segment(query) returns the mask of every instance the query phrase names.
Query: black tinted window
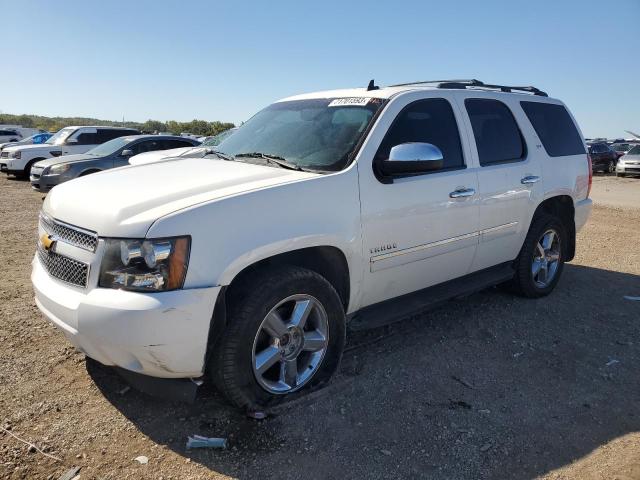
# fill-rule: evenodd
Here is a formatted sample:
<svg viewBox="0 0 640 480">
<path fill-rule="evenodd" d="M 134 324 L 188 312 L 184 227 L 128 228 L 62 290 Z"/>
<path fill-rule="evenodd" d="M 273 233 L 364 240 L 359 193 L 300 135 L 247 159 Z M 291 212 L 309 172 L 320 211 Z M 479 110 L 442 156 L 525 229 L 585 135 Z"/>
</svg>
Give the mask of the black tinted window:
<svg viewBox="0 0 640 480">
<path fill-rule="evenodd" d="M 465 103 L 466 109 L 470 118 L 478 152 L 480 164 L 484 166 L 496 163 L 500 163 L 518 160 L 524 158 L 525 150 L 521 133 L 510 109 L 503 102 L 487 99 L 467 99 Z"/>
<path fill-rule="evenodd" d="M 442 151 L 444 159 L 443 169 L 459 168 L 464 166 L 462 151 L 458 127 L 450 103 L 444 99 L 427 99 L 414 102 L 406 107 L 396 118 L 381 144 L 376 155 L 376 160 L 388 160 L 391 148 L 400 144 L 412 142 L 430 143 L 436 146 Z"/>
<path fill-rule="evenodd" d="M 140 134 L 137 130 L 121 129 L 98 129 L 98 143 L 103 143 L 110 140 L 124 136 Z"/>
<path fill-rule="evenodd" d="M 191 147 L 195 146 L 191 143 L 186 141 L 180 140 L 167 140 L 163 142 L 164 144 L 162 148 L 165 149 L 182 148 L 187 147 Z"/>
<path fill-rule="evenodd" d="M 161 149 L 160 146 L 160 142 L 155 140 L 145 140 L 147 141 L 142 141 L 130 147 L 134 154 L 135 155 L 146 152 L 153 151 Z"/>
<path fill-rule="evenodd" d="M 81 133 L 76 137 L 78 145 L 94 145 L 102 143 L 98 141 L 98 136 L 96 132 L 85 132 Z"/>
<path fill-rule="evenodd" d="M 572 119 L 564 106 L 537 102 L 521 102 L 522 108 L 533 126 L 545 149 L 548 155 L 552 157 L 581 154 L 585 153 L 583 142 L 578 132 Z"/>
</svg>

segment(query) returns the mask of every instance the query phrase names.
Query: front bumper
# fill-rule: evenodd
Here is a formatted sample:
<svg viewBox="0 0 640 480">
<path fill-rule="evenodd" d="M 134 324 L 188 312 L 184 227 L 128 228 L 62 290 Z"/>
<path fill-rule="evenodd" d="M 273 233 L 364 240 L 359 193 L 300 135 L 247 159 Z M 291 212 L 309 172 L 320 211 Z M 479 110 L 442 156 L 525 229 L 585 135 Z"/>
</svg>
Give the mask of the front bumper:
<svg viewBox="0 0 640 480">
<path fill-rule="evenodd" d="M 640 163 L 635 163 L 631 164 L 623 163 L 619 162 L 616 167 L 616 172 L 619 173 L 638 175 L 640 175 Z"/>
<path fill-rule="evenodd" d="M 44 193 L 48 192 L 55 186 L 67 180 L 66 178 L 62 178 L 61 175 L 41 175 L 42 170 L 39 171 L 32 169 L 30 176 L 30 181 L 32 188 L 39 191 Z"/>
<path fill-rule="evenodd" d="M 164 378 L 179 378 L 200 377 L 204 372 L 208 336 L 215 303 L 221 287 L 199 288 L 149 294 L 102 288 L 84 289 L 68 285 L 49 276 L 36 256 L 32 263 L 33 267 L 31 277 L 34 289 L 36 305 L 53 324 L 60 329 L 73 345 L 88 356 L 105 365 L 116 366 L 140 374 Z"/>
</svg>

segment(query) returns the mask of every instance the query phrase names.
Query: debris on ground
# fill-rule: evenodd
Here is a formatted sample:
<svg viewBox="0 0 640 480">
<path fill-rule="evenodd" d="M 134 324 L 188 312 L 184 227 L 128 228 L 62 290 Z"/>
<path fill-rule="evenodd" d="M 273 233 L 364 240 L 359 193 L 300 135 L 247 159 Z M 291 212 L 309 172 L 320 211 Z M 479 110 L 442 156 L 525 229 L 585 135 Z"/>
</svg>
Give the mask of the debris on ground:
<svg viewBox="0 0 640 480">
<path fill-rule="evenodd" d="M 618 363 L 620 363 L 620 361 L 615 359 L 611 359 L 610 361 L 606 363 L 607 368 L 608 367 Z"/>
<path fill-rule="evenodd" d="M 72 467 L 72 468 L 68 470 L 63 474 L 60 476 L 58 480 L 72 480 L 76 478 L 78 474 L 81 469 L 81 467 Z"/>
<path fill-rule="evenodd" d="M 134 459 L 134 460 L 143 465 L 149 464 L 148 463 L 149 459 L 145 456 L 139 456 Z"/>
<path fill-rule="evenodd" d="M 452 375 L 451 378 L 459 383 L 460 383 L 466 387 L 471 389 L 475 388 L 470 383 L 463 379 L 454 375 Z"/>
<path fill-rule="evenodd" d="M 200 448 L 216 448 L 227 449 L 227 438 L 220 438 L 206 437 L 197 435 L 193 435 L 188 437 L 186 447 L 187 449 Z"/>
<path fill-rule="evenodd" d="M 247 416 L 254 419 L 258 420 L 262 420 L 266 418 L 267 416 L 266 412 L 262 411 L 251 411 L 251 410 L 247 412 Z"/>
<path fill-rule="evenodd" d="M 380 452 L 385 455 L 387 456 L 391 456 L 392 454 L 392 452 L 388 450 L 385 449 L 381 449 Z"/>
<path fill-rule="evenodd" d="M 640 297 L 636 296 L 624 296 L 624 300 L 625 299 L 632 301 L 640 301 Z"/>
</svg>

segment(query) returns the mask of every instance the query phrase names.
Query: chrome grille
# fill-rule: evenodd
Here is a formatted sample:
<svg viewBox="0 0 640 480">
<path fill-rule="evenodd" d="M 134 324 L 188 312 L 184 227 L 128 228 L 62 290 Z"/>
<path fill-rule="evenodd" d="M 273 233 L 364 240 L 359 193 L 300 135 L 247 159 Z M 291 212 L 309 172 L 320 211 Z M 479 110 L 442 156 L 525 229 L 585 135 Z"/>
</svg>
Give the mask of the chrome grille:
<svg viewBox="0 0 640 480">
<path fill-rule="evenodd" d="M 40 215 L 40 224 L 44 231 L 54 236 L 58 240 L 94 253 L 97 245 L 98 237 L 96 233 L 78 228 L 55 220 L 42 213 Z"/>
<path fill-rule="evenodd" d="M 84 263 L 53 252 L 44 250 L 39 244 L 37 250 L 40 263 L 51 276 L 64 282 L 81 287 L 86 288 L 87 284 L 89 269 L 89 265 Z"/>
<path fill-rule="evenodd" d="M 9 156 L 9 152 L 1 152 L 0 157 L 3 158 L 8 158 Z"/>
</svg>

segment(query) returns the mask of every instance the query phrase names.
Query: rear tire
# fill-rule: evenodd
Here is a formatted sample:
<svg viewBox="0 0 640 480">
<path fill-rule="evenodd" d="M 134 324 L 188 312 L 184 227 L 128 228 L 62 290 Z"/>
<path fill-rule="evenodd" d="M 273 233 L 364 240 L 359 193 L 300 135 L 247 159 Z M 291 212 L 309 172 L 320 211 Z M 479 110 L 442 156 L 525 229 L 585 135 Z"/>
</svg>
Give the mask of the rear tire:
<svg viewBox="0 0 640 480">
<path fill-rule="evenodd" d="M 619 177 L 624 177 L 627 175 L 624 173 L 620 173 L 616 172 L 616 176 Z"/>
<path fill-rule="evenodd" d="M 345 314 L 341 300 L 335 289 L 325 278 L 310 270 L 291 266 L 284 266 L 255 274 L 233 286 L 229 293 L 227 326 L 220 339 L 215 345 L 209 370 L 215 384 L 231 403 L 241 408 L 249 410 L 265 408 L 306 389 L 316 387 L 328 381 L 338 367 L 345 344 Z"/>
<path fill-rule="evenodd" d="M 565 252 L 568 241 L 566 230 L 559 218 L 549 214 L 543 213 L 535 216 L 526 237 L 519 256 L 515 261 L 516 273 L 512 282 L 512 286 L 516 293 L 529 298 L 538 298 L 550 294 L 557 284 L 563 271 Z"/>
</svg>

